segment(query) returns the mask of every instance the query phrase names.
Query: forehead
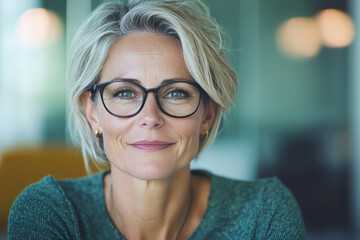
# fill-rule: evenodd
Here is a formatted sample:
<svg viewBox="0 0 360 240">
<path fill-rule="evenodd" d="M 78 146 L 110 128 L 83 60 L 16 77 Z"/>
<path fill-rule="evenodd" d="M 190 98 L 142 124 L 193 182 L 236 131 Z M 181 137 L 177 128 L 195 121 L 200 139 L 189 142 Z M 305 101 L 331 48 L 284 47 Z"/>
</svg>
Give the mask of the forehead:
<svg viewBox="0 0 360 240">
<path fill-rule="evenodd" d="M 104 67 L 101 78 L 101 82 L 109 81 L 118 78 L 133 78 L 143 82 L 149 78 L 158 78 L 160 81 L 168 78 L 177 78 L 192 79 L 187 69 L 180 44 L 176 41 L 165 36 L 141 32 L 143 33 L 135 33 L 124 37 L 116 41 L 111 47 L 104 65 Z"/>
<path fill-rule="evenodd" d="M 109 51 L 108 58 L 113 57 L 114 54 L 121 52 L 124 54 L 129 53 L 134 54 L 138 53 L 139 54 L 157 54 L 160 52 L 166 52 L 170 51 L 172 53 L 180 53 L 182 56 L 182 50 L 180 44 L 175 40 L 165 36 L 146 32 L 137 32 L 139 33 L 134 33 L 123 37 L 119 39 L 111 46 Z"/>
</svg>

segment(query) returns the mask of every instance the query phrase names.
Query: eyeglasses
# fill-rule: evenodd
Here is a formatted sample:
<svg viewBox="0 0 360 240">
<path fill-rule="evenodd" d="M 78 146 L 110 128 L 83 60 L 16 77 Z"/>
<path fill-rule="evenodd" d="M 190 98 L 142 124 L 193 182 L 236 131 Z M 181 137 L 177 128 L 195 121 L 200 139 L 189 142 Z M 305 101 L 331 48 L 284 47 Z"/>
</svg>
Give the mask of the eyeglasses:
<svg viewBox="0 0 360 240">
<path fill-rule="evenodd" d="M 153 92 L 155 97 L 156 102 L 160 110 L 164 113 L 172 117 L 179 118 L 184 118 L 193 115 L 197 110 L 200 104 L 201 96 L 203 91 L 198 83 L 180 80 L 175 80 L 166 82 L 155 88 L 148 89 L 136 83 L 129 80 L 114 80 L 112 81 L 95 85 L 91 89 L 92 94 L 94 97 L 97 90 L 100 92 L 102 101 L 105 108 L 112 115 L 123 118 L 134 116 L 139 113 L 145 104 L 146 99 L 149 92 Z"/>
</svg>

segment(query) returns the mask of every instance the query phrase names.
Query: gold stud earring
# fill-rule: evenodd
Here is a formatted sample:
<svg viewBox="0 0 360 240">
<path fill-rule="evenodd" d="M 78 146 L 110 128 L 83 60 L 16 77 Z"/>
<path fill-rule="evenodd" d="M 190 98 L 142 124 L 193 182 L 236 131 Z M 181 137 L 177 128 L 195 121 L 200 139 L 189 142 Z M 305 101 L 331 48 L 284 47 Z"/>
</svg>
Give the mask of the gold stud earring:
<svg viewBox="0 0 360 240">
<path fill-rule="evenodd" d="M 203 139 L 206 140 L 207 139 L 209 135 L 209 131 L 207 130 L 206 130 L 203 136 Z"/>
<path fill-rule="evenodd" d="M 97 138 L 101 138 L 102 137 L 102 133 L 100 129 L 98 129 L 95 131 L 95 135 Z"/>
</svg>

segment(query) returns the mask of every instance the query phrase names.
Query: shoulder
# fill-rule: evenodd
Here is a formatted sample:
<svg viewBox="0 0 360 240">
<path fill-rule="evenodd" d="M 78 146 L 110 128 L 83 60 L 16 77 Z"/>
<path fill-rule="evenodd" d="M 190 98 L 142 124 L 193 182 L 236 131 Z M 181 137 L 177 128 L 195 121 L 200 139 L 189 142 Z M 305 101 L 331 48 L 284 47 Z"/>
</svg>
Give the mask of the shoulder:
<svg viewBox="0 0 360 240">
<path fill-rule="evenodd" d="M 78 232 L 77 222 L 72 205 L 68 200 L 66 194 L 56 180 L 51 176 L 47 176 L 40 181 L 27 187 L 16 199 L 10 211 L 9 217 L 8 232 L 9 239 L 25 239 L 29 238 L 40 239 L 47 239 L 51 238 L 56 239 L 79 239 Z"/>
<path fill-rule="evenodd" d="M 226 210 L 221 209 L 222 214 L 232 221 L 234 232 L 241 230 L 245 238 L 252 237 L 259 239 L 305 239 L 305 228 L 299 207 L 294 197 L 287 187 L 277 178 L 262 179 L 255 181 L 244 181 L 229 179 L 213 175 L 211 178 L 213 185 L 213 190 L 216 197 L 212 202 L 222 203 L 222 206 L 226 206 Z"/>
<path fill-rule="evenodd" d="M 270 197 L 275 199 L 279 197 L 284 194 L 291 194 L 285 186 L 277 178 L 259 179 L 261 180 L 251 181 L 237 180 L 219 176 L 214 175 L 210 175 L 212 187 L 211 188 L 212 193 L 222 200 L 220 201 L 230 202 L 231 204 L 248 203 L 260 203 L 262 199 Z M 230 199 L 233 201 L 226 201 Z M 265 197 L 264 195 L 270 195 Z"/>
<path fill-rule="evenodd" d="M 254 181 L 247 181 L 230 179 L 218 176 L 213 175 L 211 176 L 212 182 L 212 191 L 219 197 L 223 198 L 223 200 L 227 199 L 231 199 L 231 204 L 246 203 L 251 203 L 256 204 L 257 207 L 273 207 L 278 205 L 279 201 L 287 202 L 293 204 L 297 206 L 297 203 L 291 192 L 289 190 L 278 178 L 270 178 L 262 179 Z"/>
<path fill-rule="evenodd" d="M 61 188 L 64 192 L 67 198 L 71 201 L 77 202 L 82 200 L 85 199 L 89 200 L 89 197 L 97 196 L 97 192 L 98 193 L 103 190 L 102 179 L 104 174 L 108 173 L 106 172 L 102 172 L 92 175 L 77 179 L 69 179 L 61 180 L 57 181 L 57 183 Z"/>
<path fill-rule="evenodd" d="M 270 178 L 262 181 L 264 181 L 260 196 L 261 202 L 259 211 L 264 218 L 267 219 L 267 224 L 264 225 L 263 232 L 269 239 L 282 239 L 286 238 L 297 239 L 305 239 L 306 234 L 303 220 L 299 206 L 295 198 L 289 189 L 277 178 Z"/>
<path fill-rule="evenodd" d="M 81 229 L 85 228 L 89 230 L 94 228 L 89 226 L 89 222 L 94 222 L 95 220 L 103 217 L 104 213 L 103 209 L 105 208 L 104 203 L 104 199 L 103 176 L 108 172 L 103 172 L 97 174 L 78 179 L 61 180 L 57 182 L 58 184 L 64 192 L 67 200 L 71 205 L 77 214 L 78 218 L 78 222 Z"/>
</svg>

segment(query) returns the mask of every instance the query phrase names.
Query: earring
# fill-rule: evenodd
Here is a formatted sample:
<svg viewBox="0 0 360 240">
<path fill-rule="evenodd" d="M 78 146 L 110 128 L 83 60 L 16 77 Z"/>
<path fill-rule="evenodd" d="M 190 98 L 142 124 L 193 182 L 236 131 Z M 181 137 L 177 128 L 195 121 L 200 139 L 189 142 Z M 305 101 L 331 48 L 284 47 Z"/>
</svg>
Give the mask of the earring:
<svg viewBox="0 0 360 240">
<path fill-rule="evenodd" d="M 95 135 L 97 138 L 101 138 L 102 137 L 102 133 L 100 129 L 98 129 L 95 131 Z"/>
<path fill-rule="evenodd" d="M 203 140 L 206 140 L 208 138 L 209 132 L 210 131 L 206 130 L 203 136 Z"/>
</svg>

